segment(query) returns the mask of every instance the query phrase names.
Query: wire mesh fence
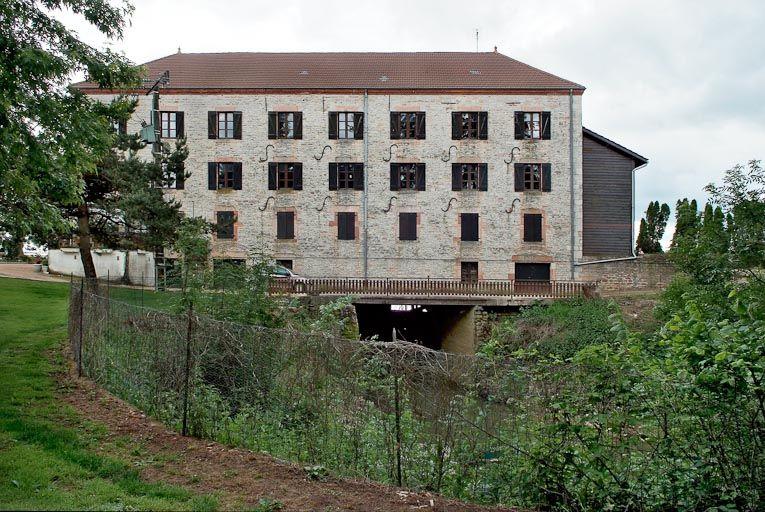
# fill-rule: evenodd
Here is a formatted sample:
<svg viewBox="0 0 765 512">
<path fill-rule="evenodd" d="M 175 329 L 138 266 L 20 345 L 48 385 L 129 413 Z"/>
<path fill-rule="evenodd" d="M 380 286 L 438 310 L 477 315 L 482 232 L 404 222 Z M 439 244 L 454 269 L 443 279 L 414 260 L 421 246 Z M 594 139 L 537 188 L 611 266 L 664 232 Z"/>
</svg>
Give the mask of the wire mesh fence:
<svg viewBox="0 0 765 512">
<path fill-rule="evenodd" d="M 692 441 L 708 435 L 698 427 L 701 398 L 684 394 L 685 383 L 676 385 L 638 370 L 623 359 L 609 357 L 596 363 L 559 362 L 547 369 L 481 357 L 449 354 L 404 342 L 375 342 L 219 321 L 190 310 L 170 312 L 140 306 L 140 290 L 131 293 L 108 286 L 74 282 L 71 288 L 69 335 L 75 360 L 82 374 L 169 426 L 186 434 L 269 453 L 277 457 L 324 467 L 337 473 L 439 492 L 446 495 L 474 501 L 567 509 L 599 508 L 615 503 L 655 503 L 659 509 L 674 499 L 659 474 L 683 474 L 689 495 L 697 496 L 694 471 L 704 471 Z M 721 423 L 715 432 L 722 434 L 735 428 Z"/>
</svg>

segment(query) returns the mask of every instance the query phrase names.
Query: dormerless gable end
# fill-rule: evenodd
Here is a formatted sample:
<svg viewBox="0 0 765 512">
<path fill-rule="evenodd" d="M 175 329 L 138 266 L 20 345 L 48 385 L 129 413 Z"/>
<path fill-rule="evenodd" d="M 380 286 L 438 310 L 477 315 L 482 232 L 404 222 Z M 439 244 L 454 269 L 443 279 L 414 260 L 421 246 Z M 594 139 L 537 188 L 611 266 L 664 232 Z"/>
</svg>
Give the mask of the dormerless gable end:
<svg viewBox="0 0 765 512">
<path fill-rule="evenodd" d="M 144 64 L 147 80 L 169 70 L 171 80 L 163 90 L 163 94 L 184 93 L 213 94 L 217 92 L 258 93 L 276 90 L 296 93 L 365 90 L 382 93 L 405 91 L 411 93 L 447 90 L 452 92 L 479 91 L 484 94 L 525 91 L 531 94 L 566 94 L 571 90 L 580 95 L 584 87 L 496 52 L 429 52 L 369 53 L 349 52 L 338 53 L 177 53 Z M 92 93 L 99 92 L 93 83 L 81 82 L 74 86 Z M 473 74 L 470 70 L 480 70 L 480 74 Z"/>
</svg>

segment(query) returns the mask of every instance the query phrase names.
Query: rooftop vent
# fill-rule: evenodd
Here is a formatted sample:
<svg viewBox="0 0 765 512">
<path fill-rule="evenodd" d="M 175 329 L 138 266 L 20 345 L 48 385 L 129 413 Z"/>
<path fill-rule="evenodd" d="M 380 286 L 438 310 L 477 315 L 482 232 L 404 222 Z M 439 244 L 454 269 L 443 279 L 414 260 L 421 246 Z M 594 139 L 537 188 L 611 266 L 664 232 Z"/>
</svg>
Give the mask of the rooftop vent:
<svg viewBox="0 0 765 512">
<path fill-rule="evenodd" d="M 299 75 L 303 75 L 304 76 L 309 75 L 309 72 L 306 70 L 301 70 L 299 73 Z"/>
<path fill-rule="evenodd" d="M 469 70 L 469 74 L 474 75 L 479 75 L 481 74 L 480 70 Z"/>
<path fill-rule="evenodd" d="M 389 80 L 389 77 L 387 75 L 383 75 L 379 78 L 381 79 L 379 80 L 384 82 Z"/>
</svg>

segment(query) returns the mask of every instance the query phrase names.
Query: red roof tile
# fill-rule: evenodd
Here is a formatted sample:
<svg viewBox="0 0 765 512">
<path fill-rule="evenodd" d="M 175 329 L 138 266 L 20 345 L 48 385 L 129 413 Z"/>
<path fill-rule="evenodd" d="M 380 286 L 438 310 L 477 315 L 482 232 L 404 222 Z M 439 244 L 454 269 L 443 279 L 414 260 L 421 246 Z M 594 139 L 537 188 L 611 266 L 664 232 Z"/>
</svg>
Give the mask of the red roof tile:
<svg viewBox="0 0 765 512">
<path fill-rule="evenodd" d="M 177 53 L 146 63 L 147 78 L 156 78 L 168 69 L 170 73 L 170 81 L 167 86 L 173 89 L 424 89 L 533 89 L 556 90 L 572 88 L 581 91 L 584 87 L 495 52 L 413 52 L 391 53 Z M 76 87 L 87 88 L 93 85 L 81 82 Z"/>
</svg>

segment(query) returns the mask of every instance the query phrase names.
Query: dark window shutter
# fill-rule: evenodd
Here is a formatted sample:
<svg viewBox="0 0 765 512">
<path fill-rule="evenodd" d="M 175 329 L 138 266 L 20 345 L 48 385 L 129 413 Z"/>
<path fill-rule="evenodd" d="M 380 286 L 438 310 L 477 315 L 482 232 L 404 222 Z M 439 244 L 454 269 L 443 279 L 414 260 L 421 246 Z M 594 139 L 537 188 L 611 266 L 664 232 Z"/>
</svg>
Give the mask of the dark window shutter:
<svg viewBox="0 0 765 512">
<path fill-rule="evenodd" d="M 354 190 L 364 190 L 364 168 L 363 164 L 353 164 L 354 184 Z"/>
<path fill-rule="evenodd" d="M 452 112 L 452 140 L 458 140 L 462 138 L 461 116 L 461 112 Z"/>
<path fill-rule="evenodd" d="M 176 172 L 176 183 L 175 188 L 179 190 L 185 189 L 185 178 L 186 178 L 184 165 L 181 163 L 179 168 Z"/>
<path fill-rule="evenodd" d="M 294 239 L 294 212 L 277 212 L 277 239 Z"/>
<path fill-rule="evenodd" d="M 551 114 L 548 110 L 548 112 L 541 112 L 541 121 L 542 125 L 541 134 L 541 138 L 548 141 L 551 137 Z"/>
<path fill-rule="evenodd" d="M 354 112 L 354 139 L 359 140 L 363 140 L 364 134 L 363 136 L 364 130 L 364 116 L 363 112 Z"/>
<path fill-rule="evenodd" d="M 328 117 L 328 137 L 331 141 L 337 139 L 338 135 L 338 117 L 337 112 L 329 112 Z"/>
<path fill-rule="evenodd" d="M 426 139 L 426 112 L 417 112 L 416 115 L 417 128 L 416 139 Z"/>
<path fill-rule="evenodd" d="M 285 232 L 286 238 L 290 239 L 294 239 L 294 212 L 287 212 L 286 219 L 286 227 Z"/>
<path fill-rule="evenodd" d="M 524 140 L 524 131 L 525 127 L 524 116 L 524 112 L 517 111 L 513 114 L 515 115 L 514 121 L 514 136 L 515 140 Z"/>
<path fill-rule="evenodd" d="M 478 165 L 478 171 L 479 191 L 488 191 L 488 165 L 484 163 Z"/>
<path fill-rule="evenodd" d="M 303 182 L 302 163 L 294 163 L 293 178 L 293 190 L 303 190 Z"/>
<path fill-rule="evenodd" d="M 399 213 L 399 240 L 417 240 L 417 213 Z"/>
<path fill-rule="evenodd" d="M 268 112 L 268 139 L 277 139 L 277 112 Z"/>
<path fill-rule="evenodd" d="M 234 139 L 242 139 L 242 112 L 233 112 L 234 126 Z"/>
<path fill-rule="evenodd" d="M 337 238 L 340 240 L 344 240 L 346 235 L 346 228 L 345 230 L 346 220 L 344 213 L 337 213 L 337 229 L 338 227 Z"/>
<path fill-rule="evenodd" d="M 461 213 L 461 241 L 478 241 L 478 213 Z"/>
<path fill-rule="evenodd" d="M 399 174 L 400 164 L 394 163 L 390 163 L 390 190 L 395 191 L 399 190 Z"/>
<path fill-rule="evenodd" d="M 268 190 L 277 190 L 277 162 L 268 162 Z"/>
<path fill-rule="evenodd" d="M 542 241 L 542 214 L 524 214 L 523 222 L 524 226 L 523 233 L 523 239 L 527 242 L 535 242 Z"/>
<path fill-rule="evenodd" d="M 524 191 L 524 164 L 520 163 L 514 163 L 514 189 L 516 192 L 520 192 Z"/>
<path fill-rule="evenodd" d="M 351 212 L 339 212 L 337 215 L 338 235 L 338 239 L 343 240 L 355 240 L 355 213 Z"/>
<path fill-rule="evenodd" d="M 547 192 L 551 192 L 551 177 L 552 179 L 551 165 L 550 163 L 546 163 L 541 165 L 542 179 L 542 191 Z"/>
<path fill-rule="evenodd" d="M 478 112 L 479 126 L 479 140 L 488 140 L 488 112 Z"/>
<path fill-rule="evenodd" d="M 302 139 L 303 129 L 303 119 L 302 112 L 294 112 L 294 139 Z"/>
<path fill-rule="evenodd" d="M 118 121 L 118 134 L 123 135 L 127 134 L 127 122 L 125 119 L 121 119 L 119 120 Z M 159 125 L 154 125 L 157 126 Z"/>
<path fill-rule="evenodd" d="M 329 163 L 328 190 L 337 190 L 338 186 L 337 163 Z"/>
<path fill-rule="evenodd" d="M 213 111 L 208 111 L 208 139 L 217 139 L 217 112 Z"/>
<path fill-rule="evenodd" d="M 462 164 L 456 163 L 452 163 L 452 191 L 460 191 L 462 188 Z"/>
<path fill-rule="evenodd" d="M 184 116 L 184 112 L 176 112 L 176 133 L 178 139 L 185 137 Z"/>
<path fill-rule="evenodd" d="M 234 185 L 233 190 L 242 190 L 242 162 L 238 162 L 234 164 Z"/>
<path fill-rule="evenodd" d="M 395 112 L 390 112 L 390 139 L 400 139 L 400 120 L 399 113 Z"/>
<path fill-rule="evenodd" d="M 424 163 L 417 163 L 416 166 L 416 190 L 421 191 L 426 190 L 426 171 Z"/>
<path fill-rule="evenodd" d="M 208 162 L 208 190 L 217 190 L 217 177 L 218 167 L 217 163 L 213 162 Z"/>
</svg>

